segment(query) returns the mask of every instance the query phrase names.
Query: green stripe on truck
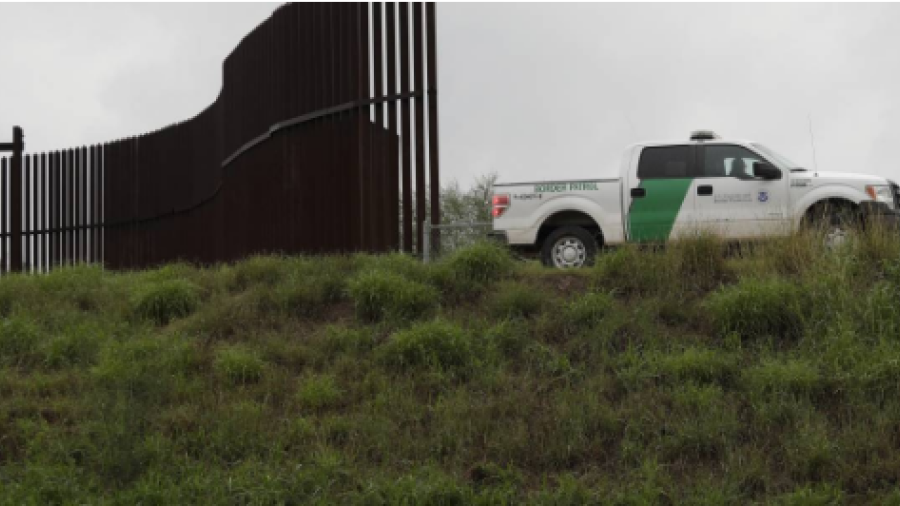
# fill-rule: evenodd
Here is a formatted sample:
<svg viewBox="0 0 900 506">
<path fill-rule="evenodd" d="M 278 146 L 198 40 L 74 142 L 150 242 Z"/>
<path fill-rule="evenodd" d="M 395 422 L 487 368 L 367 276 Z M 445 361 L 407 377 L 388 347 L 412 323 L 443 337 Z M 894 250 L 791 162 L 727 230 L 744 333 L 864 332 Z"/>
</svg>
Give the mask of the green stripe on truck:
<svg viewBox="0 0 900 506">
<path fill-rule="evenodd" d="M 685 199 L 687 192 L 694 178 L 672 178 L 670 179 L 660 179 L 642 180 L 639 187 L 646 189 L 646 197 L 632 199 L 628 218 L 629 220 L 630 240 L 638 242 L 662 242 L 668 239 L 676 219 Z"/>
</svg>

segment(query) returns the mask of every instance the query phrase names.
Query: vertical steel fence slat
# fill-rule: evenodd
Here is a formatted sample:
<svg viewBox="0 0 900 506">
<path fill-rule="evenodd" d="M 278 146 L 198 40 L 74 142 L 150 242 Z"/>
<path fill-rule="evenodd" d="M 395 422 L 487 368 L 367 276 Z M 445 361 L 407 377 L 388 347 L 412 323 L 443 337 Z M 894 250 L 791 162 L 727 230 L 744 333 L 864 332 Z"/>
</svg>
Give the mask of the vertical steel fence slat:
<svg viewBox="0 0 900 506">
<path fill-rule="evenodd" d="M 12 158 L 12 163 L 10 169 L 10 184 L 9 188 L 10 196 L 10 228 L 9 232 L 11 235 L 10 270 L 14 272 L 21 272 L 23 265 L 22 250 L 23 246 L 22 237 L 23 211 L 23 201 L 22 197 L 23 191 L 23 180 L 22 176 L 23 168 L 21 154 L 14 154 Z"/>
<path fill-rule="evenodd" d="M 428 141 L 429 151 L 428 158 L 430 189 L 430 217 L 432 225 L 439 225 L 441 220 L 440 211 L 439 145 L 438 122 L 438 83 L 436 45 L 436 7 L 434 2 L 427 2 L 425 6 L 426 14 L 426 31 L 427 83 L 426 88 L 428 104 Z M 431 239 L 433 251 L 437 251 L 439 244 L 438 229 L 434 228 Z"/>
<path fill-rule="evenodd" d="M 417 94 L 415 100 L 415 176 L 416 198 L 416 230 L 417 252 L 421 256 L 423 248 L 423 226 L 425 221 L 426 205 L 425 155 L 424 122 L 424 102 L 422 93 L 424 86 L 424 68 L 422 9 L 421 3 L 415 2 L 413 6 L 413 46 L 414 90 Z"/>
<path fill-rule="evenodd" d="M 9 238 L 7 234 L 9 230 L 8 223 L 8 207 L 9 203 L 8 192 L 8 159 L 4 157 L 0 159 L 0 231 L 3 234 L 0 240 L 0 274 L 5 274 L 8 272 L 9 250 Z"/>
<path fill-rule="evenodd" d="M 87 224 L 87 208 L 89 195 L 87 189 L 87 151 L 88 147 L 84 146 L 80 148 L 80 166 L 79 175 L 80 185 L 77 190 L 79 194 L 79 215 L 80 229 L 79 233 L 80 239 L 80 248 L 79 255 L 81 262 L 88 263 L 87 246 L 88 233 Z"/>
<path fill-rule="evenodd" d="M 49 256 L 49 206 L 50 202 L 49 197 L 50 193 L 49 180 L 49 153 L 41 153 L 41 188 L 40 192 L 41 196 L 41 227 L 43 231 L 41 235 L 41 258 L 42 272 L 48 272 L 50 269 Z"/>
<path fill-rule="evenodd" d="M 24 204 L 23 211 L 23 215 L 24 221 L 22 230 L 23 234 L 24 251 L 23 258 L 23 270 L 30 270 L 31 238 L 31 180 L 32 156 L 25 156 L 23 185 L 21 190 L 24 196 L 23 200 Z"/>
<path fill-rule="evenodd" d="M 411 254 L 414 250 L 413 227 L 412 180 L 412 144 L 411 99 L 406 98 L 401 101 L 402 169 L 403 219 L 403 249 Z M 400 2 L 400 9 L 400 84 L 401 94 L 407 95 L 410 91 L 410 69 L 409 18 L 409 7 L 407 2 Z"/>
</svg>

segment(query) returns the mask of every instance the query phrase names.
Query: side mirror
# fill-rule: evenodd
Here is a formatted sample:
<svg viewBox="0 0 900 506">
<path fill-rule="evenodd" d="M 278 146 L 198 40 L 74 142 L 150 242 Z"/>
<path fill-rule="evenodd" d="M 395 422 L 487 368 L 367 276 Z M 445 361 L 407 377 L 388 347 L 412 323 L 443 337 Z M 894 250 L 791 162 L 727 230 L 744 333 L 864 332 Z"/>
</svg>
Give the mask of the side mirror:
<svg viewBox="0 0 900 506">
<path fill-rule="evenodd" d="M 782 175 L 781 170 L 767 163 L 761 162 L 754 162 L 753 169 L 754 176 L 761 179 L 770 180 L 776 180 L 781 179 Z"/>
</svg>

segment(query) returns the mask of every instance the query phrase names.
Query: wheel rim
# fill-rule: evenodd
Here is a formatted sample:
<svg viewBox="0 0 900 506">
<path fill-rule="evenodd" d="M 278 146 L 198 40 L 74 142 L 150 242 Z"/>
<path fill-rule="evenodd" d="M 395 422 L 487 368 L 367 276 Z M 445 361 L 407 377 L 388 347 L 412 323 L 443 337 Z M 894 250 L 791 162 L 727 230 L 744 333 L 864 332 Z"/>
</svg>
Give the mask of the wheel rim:
<svg viewBox="0 0 900 506">
<path fill-rule="evenodd" d="M 829 249 L 833 249 L 843 246 L 849 238 L 848 232 L 844 227 L 838 226 L 832 226 L 826 231 L 825 238 L 825 246 Z"/>
<path fill-rule="evenodd" d="M 576 268 L 584 265 L 587 258 L 587 250 L 585 245 L 579 238 L 568 236 L 559 239 L 554 244 L 552 248 L 552 258 L 554 266 L 558 268 Z"/>
</svg>

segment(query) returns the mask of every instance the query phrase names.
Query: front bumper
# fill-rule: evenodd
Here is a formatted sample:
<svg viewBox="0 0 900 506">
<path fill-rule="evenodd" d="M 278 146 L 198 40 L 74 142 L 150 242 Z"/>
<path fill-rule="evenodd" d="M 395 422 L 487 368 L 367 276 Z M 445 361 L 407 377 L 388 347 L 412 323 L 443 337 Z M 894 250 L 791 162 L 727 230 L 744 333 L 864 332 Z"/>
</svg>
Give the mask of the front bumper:
<svg viewBox="0 0 900 506">
<path fill-rule="evenodd" d="M 881 202 L 870 202 L 860 202 L 860 212 L 863 222 L 866 226 L 873 224 L 883 226 L 893 231 L 900 232 L 900 212 L 891 209 L 885 204 Z"/>
</svg>

